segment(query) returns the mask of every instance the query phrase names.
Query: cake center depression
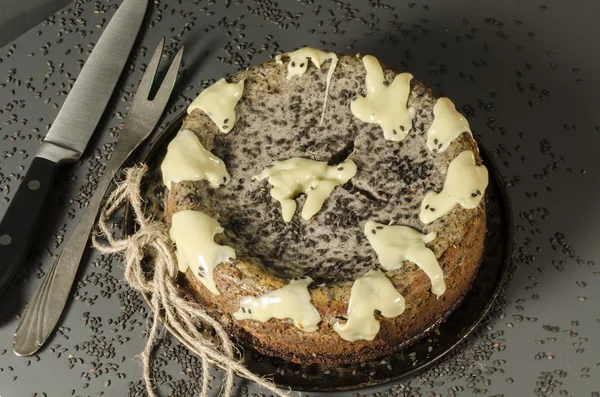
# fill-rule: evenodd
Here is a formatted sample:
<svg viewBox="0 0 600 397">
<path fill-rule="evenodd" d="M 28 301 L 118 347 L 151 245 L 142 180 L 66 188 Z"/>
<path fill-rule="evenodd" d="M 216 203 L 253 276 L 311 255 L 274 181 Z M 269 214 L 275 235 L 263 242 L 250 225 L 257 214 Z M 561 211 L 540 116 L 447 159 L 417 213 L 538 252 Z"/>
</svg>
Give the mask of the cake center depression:
<svg viewBox="0 0 600 397">
<path fill-rule="evenodd" d="M 217 238 L 221 243 L 234 248 L 238 256 L 256 259 L 269 271 L 288 279 L 301 276 L 311 277 L 316 282 L 352 281 L 378 266 L 377 256 L 362 232 L 365 223 L 371 220 L 387 224 L 391 222 L 409 227 L 425 234 L 440 230 L 444 220 L 425 226 L 419 219 L 420 205 L 428 191 L 440 192 L 444 185 L 446 168 L 455 154 L 451 149 L 439 155 L 427 149 L 427 131 L 432 124 L 433 100 L 420 88 L 409 92 L 409 78 L 383 69 L 374 57 L 346 57 L 335 64 L 318 62 L 314 56 L 303 67 L 303 72 L 288 79 L 291 68 L 275 63 L 262 64 L 262 68 L 241 73 L 229 82 L 221 80 L 209 89 L 211 94 L 232 98 L 231 89 L 243 83 L 243 93 L 236 96 L 235 110 L 231 109 L 231 101 L 224 101 L 222 106 L 235 114 L 235 124 L 228 124 L 228 134 L 222 133 L 223 121 L 213 121 L 211 115 L 224 113 L 218 108 L 196 113 L 197 100 L 191 105 L 192 110 L 183 127 L 195 131 L 204 150 L 223 162 L 231 179 L 226 185 L 215 188 L 216 179 L 209 183 L 181 183 L 185 188 L 172 197 L 175 207 L 200 210 L 215 218 L 225 231 Z M 364 100 L 377 98 L 381 89 L 402 91 L 397 103 L 402 119 L 397 127 L 403 126 L 405 138 L 400 142 L 383 139 L 387 124 L 366 122 L 354 115 L 351 108 L 352 98 L 365 94 Z M 344 164 L 356 170 L 354 175 L 330 178 L 316 177 L 311 168 L 335 172 Z M 438 255 L 458 237 L 446 232 L 432 246 L 433 252 Z M 328 102 L 323 123 L 319 123 L 331 66 L 335 67 L 328 94 Z M 293 184 L 281 189 L 286 173 L 308 172 L 312 177 L 301 181 L 294 175 L 286 175 Z M 302 209 L 302 216 L 293 216 L 297 206 Z M 292 52 L 286 62 L 298 62 Z M 374 84 L 382 86 L 373 91 Z"/>
</svg>

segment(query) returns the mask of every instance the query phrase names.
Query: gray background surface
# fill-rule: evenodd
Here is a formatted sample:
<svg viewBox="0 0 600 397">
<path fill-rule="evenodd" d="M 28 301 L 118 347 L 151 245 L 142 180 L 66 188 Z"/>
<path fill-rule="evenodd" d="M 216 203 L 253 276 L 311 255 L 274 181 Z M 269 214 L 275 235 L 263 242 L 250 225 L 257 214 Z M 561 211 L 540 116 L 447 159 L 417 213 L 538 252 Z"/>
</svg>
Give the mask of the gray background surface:
<svg viewBox="0 0 600 397">
<path fill-rule="evenodd" d="M 2 0 L 0 3 L 0 46 L 3 46 L 41 21 L 54 12 L 69 4 L 70 0 Z"/>
<path fill-rule="evenodd" d="M 598 3 L 587 1 L 510 0 L 504 1 L 332 1 L 302 0 L 172 1 L 154 0 L 133 57 L 94 140 L 80 162 L 61 171 L 42 235 L 11 289 L 0 302 L 0 396 L 145 396 L 137 354 L 142 350 L 149 325 L 149 313 L 139 296 L 124 284 L 121 261 L 92 252 L 82 268 L 70 305 L 57 333 L 36 357 L 17 358 L 11 348 L 16 317 L 40 282 L 81 213 L 118 131 L 144 67 L 160 38 L 166 36 L 170 55 L 185 43 L 184 67 L 165 123 L 187 105 L 208 81 L 306 44 L 340 52 L 371 54 L 399 70 L 408 70 L 438 93 L 449 96 L 469 119 L 474 132 L 495 157 L 511 196 L 515 219 L 516 239 L 509 280 L 502 296 L 480 328 L 452 354 L 424 372 L 400 382 L 356 393 L 401 396 L 600 396 L 600 267 L 597 263 L 600 212 L 596 211 L 600 188 L 598 181 L 600 136 L 597 94 L 600 90 Z M 0 211 L 1 215 L 89 53 L 120 1 L 76 1 L 0 49 Z M 199 390 L 197 359 L 164 332 L 154 362 L 156 380 L 162 395 L 190 396 Z M 237 384 L 238 395 L 260 392 L 241 380 Z M 214 394 L 219 392 L 219 374 L 215 372 Z"/>
</svg>

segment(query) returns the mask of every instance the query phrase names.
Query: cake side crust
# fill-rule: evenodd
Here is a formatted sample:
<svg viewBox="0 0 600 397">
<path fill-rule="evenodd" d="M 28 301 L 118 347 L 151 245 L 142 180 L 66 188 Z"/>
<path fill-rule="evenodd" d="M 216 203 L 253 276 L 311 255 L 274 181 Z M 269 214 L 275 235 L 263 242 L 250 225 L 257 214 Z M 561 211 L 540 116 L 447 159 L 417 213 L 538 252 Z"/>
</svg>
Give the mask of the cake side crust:
<svg viewBox="0 0 600 397">
<path fill-rule="evenodd" d="M 460 303 L 469 290 L 479 268 L 483 254 L 486 217 L 483 205 L 475 211 L 479 213 L 472 218 L 462 241 L 446 250 L 439 260 L 446 276 L 447 292 L 439 298 L 429 292 L 430 283 L 426 275 L 421 274 L 409 285 L 400 290 L 407 302 L 406 311 L 401 315 L 392 319 L 377 316 L 381 326 L 379 333 L 373 341 L 344 341 L 332 328 L 336 321 L 344 321 L 349 293 L 349 285 L 336 285 L 324 292 L 324 288 L 313 290 L 312 302 L 323 317 L 318 332 L 306 333 L 299 330 L 288 321 L 273 319 L 263 323 L 248 320 L 236 321 L 229 313 L 237 310 L 236 303 L 248 282 L 231 283 L 231 278 L 242 277 L 236 266 L 224 265 L 216 276 L 219 282 L 230 285 L 220 296 L 213 295 L 188 271 L 185 276 L 185 287 L 191 299 L 198 302 L 212 315 L 242 344 L 247 344 L 264 354 L 303 364 L 348 364 L 366 361 L 390 354 L 408 346 L 444 320 Z M 254 279 L 257 286 L 273 285 L 273 279 Z M 394 281 L 393 272 L 387 272 L 390 279 Z M 256 264 L 244 264 L 254 269 Z"/>
</svg>

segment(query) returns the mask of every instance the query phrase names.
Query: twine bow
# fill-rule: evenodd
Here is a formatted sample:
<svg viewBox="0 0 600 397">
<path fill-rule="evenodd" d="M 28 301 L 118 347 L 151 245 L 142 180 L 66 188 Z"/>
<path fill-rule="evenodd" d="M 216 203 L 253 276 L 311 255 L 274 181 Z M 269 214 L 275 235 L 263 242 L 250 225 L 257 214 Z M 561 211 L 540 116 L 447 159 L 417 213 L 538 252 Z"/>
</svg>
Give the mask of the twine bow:
<svg viewBox="0 0 600 397">
<path fill-rule="evenodd" d="M 288 393 L 278 390 L 273 383 L 249 371 L 234 355 L 234 345 L 221 325 L 215 320 L 199 305 L 184 298 L 176 281 L 178 272 L 178 267 L 167 228 L 162 221 L 156 221 L 145 215 L 142 207 L 143 202 L 140 192 L 141 182 L 149 167 L 143 164 L 124 170 L 125 178 L 109 196 L 99 216 L 98 225 L 99 230 L 92 237 L 93 246 L 103 254 L 122 253 L 125 261 L 125 278 L 130 285 L 146 297 L 154 314 L 152 324 L 145 349 L 141 355 L 143 367 L 143 376 L 147 392 L 152 397 L 156 396 L 153 385 L 150 362 L 154 343 L 157 333 L 159 321 L 169 328 L 172 334 L 187 345 L 202 360 L 202 387 L 200 397 L 208 396 L 210 377 L 210 367 L 215 366 L 225 371 L 221 394 L 226 397 L 230 397 L 233 389 L 234 375 L 237 374 L 254 382 L 278 396 L 288 396 Z M 123 239 L 115 239 L 112 234 L 109 220 L 113 213 L 127 202 L 131 204 L 138 227 L 135 233 Z M 199 322 L 214 329 L 217 341 L 204 337 L 197 327 Z M 150 274 L 142 269 L 142 260 L 149 255 L 153 258 L 153 270 Z M 99 237 L 103 237 L 107 242 L 100 241 Z"/>
</svg>

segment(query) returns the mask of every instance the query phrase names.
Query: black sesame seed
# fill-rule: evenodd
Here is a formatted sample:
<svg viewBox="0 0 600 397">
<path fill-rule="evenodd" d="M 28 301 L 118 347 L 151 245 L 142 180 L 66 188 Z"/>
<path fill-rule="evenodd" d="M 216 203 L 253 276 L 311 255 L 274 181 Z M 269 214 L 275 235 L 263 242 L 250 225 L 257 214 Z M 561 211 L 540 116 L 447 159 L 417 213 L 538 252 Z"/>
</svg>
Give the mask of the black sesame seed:
<svg viewBox="0 0 600 397">
<path fill-rule="evenodd" d="M 438 145 L 438 149 L 441 149 L 443 145 L 441 143 Z"/>
<path fill-rule="evenodd" d="M 248 313 L 251 314 L 252 314 L 252 313 L 251 309 L 248 309 Z"/>
<path fill-rule="evenodd" d="M 479 196 L 480 195 L 482 194 L 480 190 L 476 190 L 476 192 Z"/>
<path fill-rule="evenodd" d="M 295 67 L 295 62 L 292 61 L 291 64 L 292 67 Z"/>
<path fill-rule="evenodd" d="M 472 192 L 471 197 L 476 197 L 479 195 L 477 193 L 473 193 Z"/>
<path fill-rule="evenodd" d="M 338 169 L 337 167 L 337 171 L 342 171 L 343 169 L 343 167 L 339 167 Z"/>
<path fill-rule="evenodd" d="M 304 65 L 306 64 L 302 63 L 298 66 L 300 67 L 304 67 Z"/>
<path fill-rule="evenodd" d="M 244 307 L 241 307 L 241 309 L 242 313 L 246 313 L 246 311 Z"/>
<path fill-rule="evenodd" d="M 434 144 L 436 144 L 437 146 L 438 142 L 438 139 L 436 139 L 438 138 L 434 139 Z"/>
<path fill-rule="evenodd" d="M 223 129 L 227 129 L 230 127 L 227 125 L 223 125 L 222 129 L 223 127 Z"/>
<path fill-rule="evenodd" d="M 376 234 L 376 230 L 374 229 L 372 229 L 372 234 Z"/>
<path fill-rule="evenodd" d="M 377 226 L 376 229 L 382 230 L 383 228 L 383 226 Z"/>
<path fill-rule="evenodd" d="M 436 209 L 432 207 L 430 208 L 429 208 L 431 212 L 434 212 L 435 210 Z"/>
<path fill-rule="evenodd" d="M 401 125 L 400 128 L 400 130 L 404 132 L 405 131 L 405 127 Z"/>
<path fill-rule="evenodd" d="M 426 204 L 425 209 L 429 209 L 429 207 L 431 206 L 427 205 Z"/>
<path fill-rule="evenodd" d="M 224 120 L 223 123 L 226 124 L 228 123 L 229 119 L 228 118 Z"/>
</svg>

